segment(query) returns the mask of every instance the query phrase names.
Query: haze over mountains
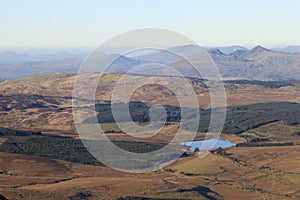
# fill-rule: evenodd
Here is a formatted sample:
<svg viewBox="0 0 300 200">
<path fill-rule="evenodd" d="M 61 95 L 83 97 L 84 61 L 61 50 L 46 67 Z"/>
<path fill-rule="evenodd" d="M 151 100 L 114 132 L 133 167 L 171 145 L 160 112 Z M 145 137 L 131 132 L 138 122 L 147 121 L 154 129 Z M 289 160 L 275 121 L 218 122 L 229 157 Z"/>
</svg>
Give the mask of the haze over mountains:
<svg viewBox="0 0 300 200">
<path fill-rule="evenodd" d="M 300 66 L 300 46 L 291 46 L 284 48 L 267 49 L 261 46 L 250 49 L 240 46 L 230 46 L 228 47 L 205 48 L 218 67 L 224 79 L 230 79 L 270 80 L 291 80 L 300 79 L 300 71 L 298 70 Z M 27 53 L 23 53 L 12 51 L 3 51 L 0 55 L 0 80 L 15 79 L 34 74 L 64 72 L 76 72 L 84 60 L 88 52 L 86 50 L 75 52 L 64 52 L 44 54 L 39 54 L 31 55 Z M 118 58 L 108 71 L 117 72 L 125 72 L 132 69 L 137 66 L 155 62 L 164 65 L 169 65 L 180 71 L 185 77 L 194 77 L 195 71 L 188 68 L 186 62 L 180 58 L 167 52 L 150 52 L 143 55 L 130 57 L 115 55 L 101 55 L 104 59 L 113 57 Z M 185 55 L 188 60 L 192 60 L 202 66 L 201 70 L 207 70 L 209 67 L 209 63 L 205 63 L 197 49 L 191 44 L 186 46 L 182 46 L 170 48 L 170 51 L 180 52 Z M 160 66 L 147 69 L 144 68 L 137 73 L 145 74 L 170 74 L 166 68 Z M 94 71 L 101 64 L 97 63 L 91 71 Z"/>
</svg>

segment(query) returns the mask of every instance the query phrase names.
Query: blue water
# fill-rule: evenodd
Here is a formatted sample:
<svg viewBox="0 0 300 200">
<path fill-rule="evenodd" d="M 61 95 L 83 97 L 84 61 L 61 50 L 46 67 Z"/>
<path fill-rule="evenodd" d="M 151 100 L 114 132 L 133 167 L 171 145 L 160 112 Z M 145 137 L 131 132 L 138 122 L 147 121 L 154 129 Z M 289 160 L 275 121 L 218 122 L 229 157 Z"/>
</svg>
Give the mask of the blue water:
<svg viewBox="0 0 300 200">
<path fill-rule="evenodd" d="M 236 144 L 232 143 L 228 140 L 222 139 L 211 139 L 207 140 L 199 141 L 188 142 L 180 143 L 185 146 L 190 147 L 190 150 L 193 151 L 197 148 L 199 148 L 201 150 L 206 150 L 214 148 L 219 148 L 219 147 L 223 148 L 227 148 L 236 146 Z"/>
</svg>

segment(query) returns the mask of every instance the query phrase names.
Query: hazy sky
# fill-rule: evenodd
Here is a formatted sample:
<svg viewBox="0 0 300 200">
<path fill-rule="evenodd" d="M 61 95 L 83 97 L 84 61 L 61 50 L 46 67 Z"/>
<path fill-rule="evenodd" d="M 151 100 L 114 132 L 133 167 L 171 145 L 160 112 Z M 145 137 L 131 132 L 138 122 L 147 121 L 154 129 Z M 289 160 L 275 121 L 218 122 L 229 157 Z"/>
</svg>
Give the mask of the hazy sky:
<svg viewBox="0 0 300 200">
<path fill-rule="evenodd" d="M 149 27 L 170 29 L 186 35 L 202 45 L 209 46 L 220 46 L 236 44 L 251 46 L 259 44 L 268 46 L 273 45 L 300 45 L 300 0 L 196 0 L 72 0 L 0 0 L 0 47 L 59 47 L 86 46 L 95 47 L 112 36 L 130 30 Z"/>
</svg>

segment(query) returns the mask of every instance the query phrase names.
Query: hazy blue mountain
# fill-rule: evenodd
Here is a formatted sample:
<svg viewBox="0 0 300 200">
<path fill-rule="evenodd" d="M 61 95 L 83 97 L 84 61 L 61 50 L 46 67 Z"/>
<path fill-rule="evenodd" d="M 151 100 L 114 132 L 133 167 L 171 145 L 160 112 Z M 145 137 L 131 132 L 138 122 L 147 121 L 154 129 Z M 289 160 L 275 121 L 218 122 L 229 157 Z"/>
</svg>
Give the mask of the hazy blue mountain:
<svg viewBox="0 0 300 200">
<path fill-rule="evenodd" d="M 292 54 L 280 52 L 273 51 L 265 48 L 261 46 L 258 46 L 250 50 L 238 50 L 228 55 L 216 50 L 212 50 L 208 51 L 208 52 L 218 67 L 220 72 L 224 78 L 235 79 L 265 80 L 285 80 L 300 79 L 300 54 Z M 209 72 L 211 67 L 210 68 L 209 61 L 205 63 L 205 59 L 202 55 L 198 55 L 196 54 L 189 57 L 189 58 L 198 64 L 203 72 Z M 184 76 L 194 76 L 196 71 L 190 70 L 184 70 L 188 67 L 185 61 L 179 61 L 172 64 L 173 67 L 181 71 L 184 71 Z"/>
<path fill-rule="evenodd" d="M 230 47 L 225 47 L 225 52 L 218 48 L 208 48 L 207 52 L 218 67 L 221 74 L 224 78 L 231 79 L 282 80 L 291 79 L 300 79 L 300 53 L 296 53 L 277 51 L 259 46 L 249 50 L 238 46 L 232 46 Z M 210 74 L 211 66 L 211 62 L 206 53 L 201 52 L 194 44 L 170 48 L 166 51 L 150 51 L 146 54 L 141 54 L 137 56 L 129 57 L 117 54 L 107 55 L 100 52 L 91 56 L 89 60 L 87 71 L 101 71 L 109 64 L 111 60 L 115 60 L 106 71 L 113 72 L 126 72 L 138 66 L 143 66 L 132 72 L 132 73 L 152 75 L 150 74 L 161 75 L 176 75 L 176 73 L 170 71 L 166 66 L 171 66 L 178 70 L 184 76 L 191 77 L 195 77 L 197 73 L 187 61 L 171 52 L 183 54 L 185 58 L 198 64 L 203 72 Z M 39 73 L 66 72 L 76 72 L 84 60 L 86 55 L 82 54 L 63 52 L 52 55 L 36 55 L 32 56 L 28 54 L 5 51 L 0 54 L 0 80 L 20 78 L 26 76 Z"/>
<path fill-rule="evenodd" d="M 77 72 L 82 61 L 82 59 L 72 59 L 68 60 L 61 61 L 45 62 L 27 62 L 19 64 L 0 64 L 0 80 L 15 79 L 16 79 L 28 76 L 34 74 L 48 73 L 63 72 Z"/>
<path fill-rule="evenodd" d="M 33 55 L 19 51 L 14 51 L 8 50 L 0 52 L 0 63 L 5 64 L 18 64 L 28 62 L 48 62 L 61 61 L 70 59 L 83 58 L 87 55 L 87 52 L 76 52 L 78 53 L 72 52 L 60 51 L 54 52 L 51 54 L 47 54 L 41 53 L 45 51 L 43 51 L 39 54 Z"/>
<path fill-rule="evenodd" d="M 241 46 L 236 45 L 234 46 L 222 47 L 218 47 L 214 49 L 218 49 L 225 54 L 229 54 L 228 55 L 233 53 L 234 52 L 239 50 L 243 51 L 247 51 L 248 49 L 248 48 Z"/>
<path fill-rule="evenodd" d="M 165 51 L 159 51 L 161 50 L 154 51 L 148 54 L 146 54 L 139 56 L 133 58 L 142 62 L 151 63 L 156 62 L 154 63 L 169 64 L 182 60 L 182 59 L 178 54 L 182 55 L 187 56 L 193 55 L 199 53 L 199 47 L 194 45 L 184 45 L 186 46 L 182 46 L 174 47 L 170 48 Z"/>
<path fill-rule="evenodd" d="M 179 53 L 186 56 L 191 55 L 193 55 L 198 53 L 202 50 L 198 48 L 200 47 L 196 45 L 183 45 L 185 46 L 180 46 L 169 48 L 168 50 Z M 204 47 L 201 49 L 205 49 Z"/>
<path fill-rule="evenodd" d="M 281 48 L 273 48 L 272 50 L 274 51 L 288 53 L 294 54 L 296 53 L 300 53 L 300 46 L 287 46 L 289 47 Z"/>
<path fill-rule="evenodd" d="M 0 63 L 5 63 L 9 64 L 18 63 L 22 63 L 30 60 L 33 58 L 28 54 L 24 53 L 20 54 L 12 51 L 4 51 L 0 53 Z"/>
</svg>

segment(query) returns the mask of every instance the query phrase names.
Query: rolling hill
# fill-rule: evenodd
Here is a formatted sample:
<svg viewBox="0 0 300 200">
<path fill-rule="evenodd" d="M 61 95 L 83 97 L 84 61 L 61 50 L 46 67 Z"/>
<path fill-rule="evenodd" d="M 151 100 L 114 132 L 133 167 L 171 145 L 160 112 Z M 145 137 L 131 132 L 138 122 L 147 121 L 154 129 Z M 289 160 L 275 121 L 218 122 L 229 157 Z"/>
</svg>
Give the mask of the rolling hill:
<svg viewBox="0 0 300 200">
<path fill-rule="evenodd" d="M 73 85 L 77 77 L 77 73 L 57 73 L 53 74 L 45 74 L 33 75 L 22 79 L 6 81 L 0 83 L 0 99 L 1 103 L 0 112 L 0 118 L 3 127 L 36 130 L 62 130 L 69 134 L 72 129 L 72 99 Z M 240 80 L 230 81 L 225 81 L 225 86 L 227 97 L 227 102 L 229 106 L 235 106 L 259 103 L 275 102 L 295 102 L 300 103 L 300 84 L 298 81 L 282 82 L 271 82 Z M 147 80 L 163 84 L 174 83 L 178 88 L 182 87 L 179 82 L 180 77 L 163 77 L 155 76 L 125 75 L 118 73 L 110 73 L 105 73 L 96 93 L 97 103 L 108 103 L 111 98 L 111 93 L 117 81 L 123 76 L 125 77 L 123 87 L 125 88 L 135 82 L 142 80 Z M 177 97 L 168 89 L 156 84 L 150 84 L 142 87 L 135 91 L 130 101 L 138 101 L 146 103 L 148 105 L 160 104 L 165 105 L 178 106 Z M 187 79 L 194 89 L 198 99 L 200 107 L 206 109 L 210 108 L 210 96 L 205 82 L 201 80 Z M 87 73 L 79 75 L 85 77 L 88 82 L 98 77 L 97 74 Z M 185 96 L 185 99 L 190 107 L 196 106 L 191 103 L 192 96 Z"/>
</svg>

